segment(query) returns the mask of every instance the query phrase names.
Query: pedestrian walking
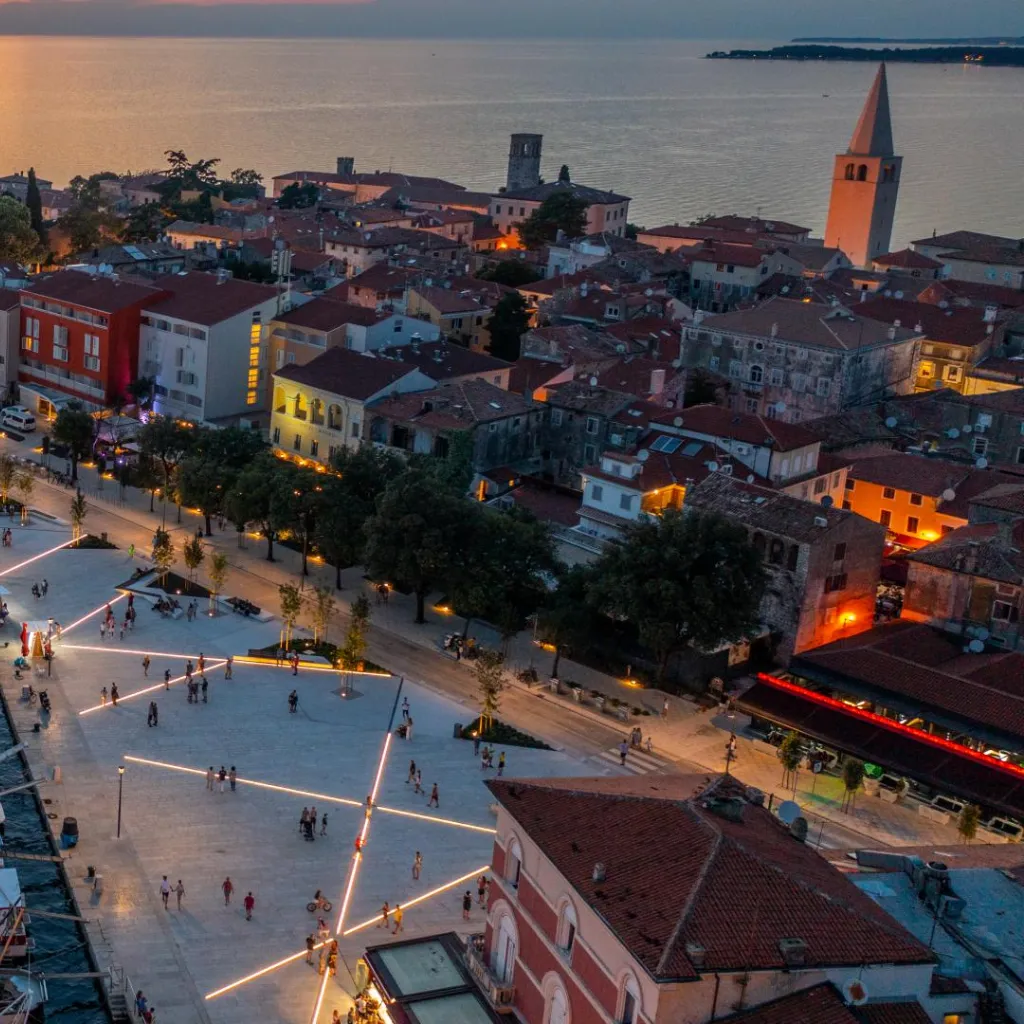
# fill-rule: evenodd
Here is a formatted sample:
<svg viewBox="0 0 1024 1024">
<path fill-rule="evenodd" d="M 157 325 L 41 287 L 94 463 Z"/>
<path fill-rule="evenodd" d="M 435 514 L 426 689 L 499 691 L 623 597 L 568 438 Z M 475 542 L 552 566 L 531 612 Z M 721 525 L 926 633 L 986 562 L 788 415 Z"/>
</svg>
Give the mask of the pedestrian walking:
<svg viewBox="0 0 1024 1024">
<path fill-rule="evenodd" d="M 390 908 L 388 902 L 385 901 L 381 909 L 381 917 L 377 927 L 384 927 L 386 931 L 389 926 L 389 920 Z"/>
<path fill-rule="evenodd" d="M 155 702 L 151 701 L 149 704 L 147 718 L 147 726 L 152 727 L 154 723 L 153 720 L 154 710 L 155 706 Z"/>
<path fill-rule="evenodd" d="M 293 652 L 291 659 L 292 675 L 296 677 L 298 673 L 299 661 L 299 656 L 298 652 Z"/>
<path fill-rule="evenodd" d="M 142 661 L 142 665 L 144 673 L 144 677 L 148 679 L 148 673 L 150 666 L 151 662 L 150 658 L 147 654 Z"/>
<path fill-rule="evenodd" d="M 624 738 L 619 745 L 620 765 L 624 766 L 629 749 L 629 744 Z"/>
<path fill-rule="evenodd" d="M 236 792 L 237 774 L 236 769 L 234 765 L 232 765 L 229 771 L 228 777 L 231 791 Z"/>
<path fill-rule="evenodd" d="M 186 678 L 191 678 L 193 671 L 193 663 L 191 659 L 187 659 L 186 664 L 185 670 L 185 674 Z"/>
<path fill-rule="evenodd" d="M 403 720 L 408 719 L 410 707 L 409 702 L 407 696 L 403 700 L 402 706 L 401 708 Z"/>
<path fill-rule="evenodd" d="M 208 681 L 206 677 L 202 676 L 201 682 L 202 698 L 203 703 L 208 703 Z"/>
<path fill-rule="evenodd" d="M 316 932 L 318 940 L 322 943 L 326 941 L 329 931 L 327 924 L 322 916 L 318 917 L 317 926 L 317 932 Z"/>
<path fill-rule="evenodd" d="M 135 546 L 133 542 L 128 548 L 128 554 L 129 560 L 134 559 L 135 555 Z"/>
<path fill-rule="evenodd" d="M 219 768 L 218 777 L 220 793 L 225 793 L 225 784 L 227 776 L 227 771 L 223 765 Z"/>
<path fill-rule="evenodd" d="M 439 808 L 439 793 L 436 781 L 432 786 L 430 797 L 426 806 Z"/>
<path fill-rule="evenodd" d="M 234 889 L 233 883 L 231 882 L 230 877 L 226 877 L 221 887 L 224 894 L 225 906 L 230 904 L 231 895 Z"/>
<path fill-rule="evenodd" d="M 148 1000 L 141 989 L 136 995 L 135 1006 L 136 1015 L 141 1018 L 148 1009 Z"/>
<path fill-rule="evenodd" d="M 411 741 L 413 725 L 413 720 L 411 716 L 408 716 L 406 722 L 405 740 Z"/>
<path fill-rule="evenodd" d="M 320 833 L 321 837 L 325 836 L 327 832 L 327 827 L 328 817 L 327 812 L 324 812 L 322 816 L 321 823 Z"/>
<path fill-rule="evenodd" d="M 198 658 L 196 669 L 198 674 L 201 676 L 204 674 L 205 666 L 205 655 L 201 652 Z"/>
<path fill-rule="evenodd" d="M 478 756 L 481 743 L 481 737 L 478 730 L 474 735 L 473 747 L 474 757 Z"/>
<path fill-rule="evenodd" d="M 394 923 L 394 928 L 393 933 L 396 934 L 402 930 L 402 921 L 404 914 L 400 904 L 396 904 L 393 915 Z"/>
<path fill-rule="evenodd" d="M 232 679 L 233 673 L 233 656 L 228 656 L 225 663 L 224 679 L 228 680 Z"/>
<path fill-rule="evenodd" d="M 337 939 L 331 941 L 328 951 L 327 961 L 328 967 L 328 972 L 330 977 L 335 977 L 337 972 L 338 946 Z"/>
<path fill-rule="evenodd" d="M 422 865 L 422 854 L 417 850 L 415 854 L 414 861 L 412 867 L 412 876 L 413 880 L 418 880 L 420 877 Z"/>
<path fill-rule="evenodd" d="M 325 975 L 327 951 L 326 946 L 322 946 L 319 953 L 318 968 L 318 974 L 321 976 Z"/>
<path fill-rule="evenodd" d="M 160 891 L 161 897 L 165 910 L 168 909 L 168 902 L 171 890 L 168 878 L 168 876 L 164 875 L 160 887 Z"/>
<path fill-rule="evenodd" d="M 171 678 L 171 670 L 166 668 L 164 675 L 165 689 L 169 690 Z"/>
<path fill-rule="evenodd" d="M 416 775 L 416 779 L 415 783 L 414 794 L 422 794 L 424 791 L 422 787 L 422 771 L 418 769 Z"/>
<path fill-rule="evenodd" d="M 477 880 L 478 892 L 478 902 L 481 906 L 484 904 L 487 885 L 487 876 L 482 874 Z"/>
<path fill-rule="evenodd" d="M 506 756 L 504 751 L 502 751 L 499 756 L 499 759 L 497 771 L 497 776 L 501 777 L 503 774 L 506 762 Z"/>
<path fill-rule="evenodd" d="M 209 766 L 206 776 L 206 787 L 208 791 L 213 791 L 214 775 L 214 771 L 213 766 Z"/>
<path fill-rule="evenodd" d="M 279 646 L 276 652 L 275 658 L 275 662 L 276 666 L 281 667 L 284 663 L 285 653 L 283 649 Z"/>
<path fill-rule="evenodd" d="M 252 913 L 255 905 L 255 900 L 251 891 L 249 891 L 243 901 L 243 905 L 245 912 L 245 917 L 247 921 L 251 921 L 252 917 Z"/>
<path fill-rule="evenodd" d="M 293 689 L 288 697 L 289 711 L 291 713 L 297 713 L 298 697 L 297 691 Z"/>
<path fill-rule="evenodd" d="M 667 718 L 669 707 L 669 702 L 666 696 L 663 701 L 661 716 L 663 719 Z"/>
<path fill-rule="evenodd" d="M 463 919 L 468 921 L 470 918 L 470 913 L 472 906 L 472 899 L 471 892 L 467 889 L 462 901 L 462 913 Z"/>
<path fill-rule="evenodd" d="M 101 620 L 100 626 L 101 642 L 105 641 L 106 637 L 106 622 Z"/>
<path fill-rule="evenodd" d="M 158 715 L 159 713 L 157 704 L 154 702 L 152 702 L 152 723 L 154 727 L 158 727 Z"/>
<path fill-rule="evenodd" d="M 181 879 L 179 879 L 174 889 L 177 901 L 177 908 L 180 912 L 182 908 L 182 900 L 185 894 L 185 888 Z"/>
<path fill-rule="evenodd" d="M 108 701 L 108 692 L 106 687 L 101 688 L 101 706 L 105 706 Z"/>
<path fill-rule="evenodd" d="M 313 966 L 313 954 L 316 943 L 314 935 L 312 933 L 307 936 L 306 943 L 306 963 Z"/>
<path fill-rule="evenodd" d="M 111 703 L 116 706 L 118 702 L 119 692 L 116 683 L 112 683 L 110 690 Z"/>
<path fill-rule="evenodd" d="M 416 772 L 416 765 L 414 760 L 410 761 L 408 777 L 406 781 L 407 784 L 415 780 Z"/>
<path fill-rule="evenodd" d="M 307 807 L 304 807 L 301 814 L 299 824 L 299 830 L 300 834 L 304 833 L 309 819 L 309 811 Z"/>
</svg>

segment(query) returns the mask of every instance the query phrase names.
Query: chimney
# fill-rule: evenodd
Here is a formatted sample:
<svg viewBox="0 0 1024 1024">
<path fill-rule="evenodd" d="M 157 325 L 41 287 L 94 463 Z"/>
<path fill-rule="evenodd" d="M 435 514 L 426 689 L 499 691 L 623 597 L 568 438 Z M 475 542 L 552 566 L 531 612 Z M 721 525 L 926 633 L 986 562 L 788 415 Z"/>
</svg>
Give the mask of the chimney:
<svg viewBox="0 0 1024 1024">
<path fill-rule="evenodd" d="M 579 289 L 579 294 L 581 298 L 586 298 L 588 293 L 588 283 L 585 281 L 580 284 Z"/>
<path fill-rule="evenodd" d="M 779 940 L 778 945 L 780 953 L 784 962 L 787 967 L 794 967 L 803 966 L 806 962 L 807 942 L 800 938 L 784 938 Z"/>
<path fill-rule="evenodd" d="M 773 322 L 770 329 L 770 336 L 775 339 L 778 335 L 779 328 L 777 322 Z"/>
<path fill-rule="evenodd" d="M 652 396 L 660 395 L 664 390 L 666 372 L 664 368 L 659 368 L 651 371 L 650 387 L 649 390 Z"/>
<path fill-rule="evenodd" d="M 354 172 L 354 157 L 338 157 L 336 160 L 336 173 L 339 175 L 352 175 Z"/>
<path fill-rule="evenodd" d="M 593 867 L 592 874 L 592 880 L 596 883 L 603 883 L 606 879 L 606 868 L 604 862 L 596 862 Z"/>
<path fill-rule="evenodd" d="M 694 326 L 698 326 L 702 323 L 704 319 L 705 313 L 703 309 L 696 309 L 693 313 L 693 322 Z"/>
<path fill-rule="evenodd" d="M 986 305 L 984 310 L 983 319 L 985 323 L 992 324 L 996 322 L 998 311 L 998 307 L 994 305 Z"/>
<path fill-rule="evenodd" d="M 895 340 L 896 334 L 896 330 L 895 326 L 891 326 L 888 330 L 887 335 L 889 340 Z"/>
</svg>

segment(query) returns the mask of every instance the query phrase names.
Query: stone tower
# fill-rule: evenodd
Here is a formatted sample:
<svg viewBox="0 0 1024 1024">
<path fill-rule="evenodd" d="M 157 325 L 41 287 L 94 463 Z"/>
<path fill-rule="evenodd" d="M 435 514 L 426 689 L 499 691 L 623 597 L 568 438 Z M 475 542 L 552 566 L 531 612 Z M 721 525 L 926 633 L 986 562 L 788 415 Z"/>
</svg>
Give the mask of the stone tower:
<svg viewBox="0 0 1024 1024">
<path fill-rule="evenodd" d="M 901 171 L 902 158 L 894 154 L 886 70 L 884 63 L 878 71 L 846 153 L 836 156 L 824 245 L 842 249 L 856 266 L 868 267 L 874 258 L 889 251 Z"/>
<path fill-rule="evenodd" d="M 542 143 L 543 136 L 539 134 L 512 134 L 511 139 L 506 186 L 508 191 L 534 187 L 540 183 L 540 170 Z"/>
</svg>

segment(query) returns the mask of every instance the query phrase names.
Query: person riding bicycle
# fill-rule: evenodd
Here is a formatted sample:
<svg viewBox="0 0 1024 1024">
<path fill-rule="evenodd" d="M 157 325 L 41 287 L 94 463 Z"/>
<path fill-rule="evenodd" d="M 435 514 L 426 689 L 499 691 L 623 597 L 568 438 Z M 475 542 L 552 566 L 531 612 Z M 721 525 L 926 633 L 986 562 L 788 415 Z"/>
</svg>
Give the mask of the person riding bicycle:
<svg viewBox="0 0 1024 1024">
<path fill-rule="evenodd" d="M 323 909 L 327 909 L 327 901 L 323 895 L 321 890 L 317 889 L 313 900 L 315 911 L 318 911 Z"/>
</svg>

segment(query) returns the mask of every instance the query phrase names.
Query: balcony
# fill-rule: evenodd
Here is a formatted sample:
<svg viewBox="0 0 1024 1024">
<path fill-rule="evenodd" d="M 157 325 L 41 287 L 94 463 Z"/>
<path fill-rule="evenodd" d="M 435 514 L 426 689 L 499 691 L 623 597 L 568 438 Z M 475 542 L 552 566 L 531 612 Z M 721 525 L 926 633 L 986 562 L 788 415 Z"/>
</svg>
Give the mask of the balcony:
<svg viewBox="0 0 1024 1024">
<path fill-rule="evenodd" d="M 467 937 L 466 944 L 465 963 L 471 975 L 493 1009 L 499 1013 L 511 1013 L 515 992 L 514 985 L 500 981 L 494 976 L 486 962 L 485 937 L 481 932 Z"/>
</svg>

